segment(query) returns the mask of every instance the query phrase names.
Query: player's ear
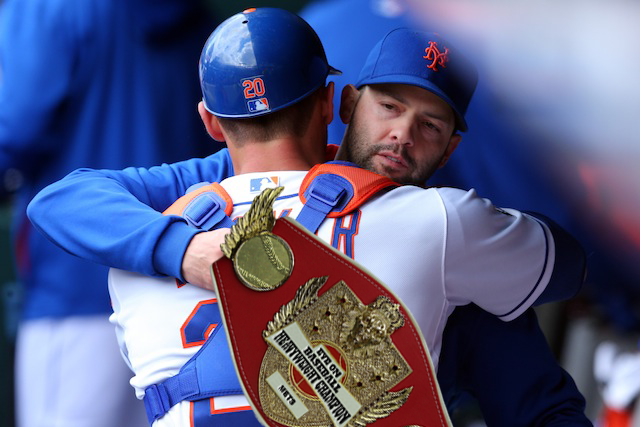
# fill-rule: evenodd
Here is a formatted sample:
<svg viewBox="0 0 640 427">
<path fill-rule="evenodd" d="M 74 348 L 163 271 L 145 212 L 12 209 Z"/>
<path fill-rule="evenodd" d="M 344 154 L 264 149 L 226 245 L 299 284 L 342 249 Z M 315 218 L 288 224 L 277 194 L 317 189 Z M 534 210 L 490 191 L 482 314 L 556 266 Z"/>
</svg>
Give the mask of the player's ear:
<svg viewBox="0 0 640 427">
<path fill-rule="evenodd" d="M 344 87 L 342 91 L 341 97 L 340 110 L 340 118 L 344 124 L 349 124 L 351 120 L 353 113 L 359 94 L 359 90 L 353 85 L 349 84 Z"/>
<path fill-rule="evenodd" d="M 219 122 L 215 116 L 205 108 L 203 101 L 198 102 L 198 111 L 208 133 L 214 140 L 221 142 L 225 141 Z"/>
<path fill-rule="evenodd" d="M 459 144 L 461 140 L 462 136 L 456 133 L 451 136 L 448 146 L 445 151 L 445 153 L 438 167 L 441 168 L 445 166 L 451 156 Z"/>
</svg>

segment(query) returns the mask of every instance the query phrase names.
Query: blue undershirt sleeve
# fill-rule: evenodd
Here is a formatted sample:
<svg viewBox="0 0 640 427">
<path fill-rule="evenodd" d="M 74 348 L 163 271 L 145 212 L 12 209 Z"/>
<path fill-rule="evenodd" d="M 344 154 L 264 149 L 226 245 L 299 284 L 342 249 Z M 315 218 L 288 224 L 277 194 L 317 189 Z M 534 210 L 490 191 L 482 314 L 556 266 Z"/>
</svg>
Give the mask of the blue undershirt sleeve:
<svg viewBox="0 0 640 427">
<path fill-rule="evenodd" d="M 76 170 L 61 180 L 46 187 L 28 205 L 27 214 L 35 227 L 57 245 L 71 254 L 108 266 L 153 276 L 170 276 L 182 279 L 180 270 L 183 256 L 190 241 L 199 230 L 189 227 L 183 219 L 177 216 L 166 216 L 161 214 L 192 185 L 204 181 L 216 182 L 234 173 L 228 151 L 224 149 L 213 155 L 203 159 L 193 159 L 169 165 L 165 164 L 147 169 L 141 168 L 128 168 L 121 171 L 84 169 Z"/>
<path fill-rule="evenodd" d="M 570 234 L 549 218 L 539 213 L 526 211 L 526 213 L 547 225 L 553 236 L 555 245 L 555 259 L 553 272 L 548 284 L 544 291 L 535 301 L 534 305 L 540 305 L 548 302 L 565 300 L 574 297 L 580 290 L 586 277 L 586 255 L 580 243 Z"/>
<path fill-rule="evenodd" d="M 503 322 L 473 304 L 457 307 L 449 318 L 445 327 L 438 371 L 438 378 L 447 407 L 452 414 L 468 401 L 469 396 L 476 399 L 487 424 L 495 427 L 556 426 L 593 426 L 585 414 L 585 400 L 571 377 L 557 362 L 539 326 L 534 309 L 529 309 L 517 318 L 509 322 Z"/>
</svg>

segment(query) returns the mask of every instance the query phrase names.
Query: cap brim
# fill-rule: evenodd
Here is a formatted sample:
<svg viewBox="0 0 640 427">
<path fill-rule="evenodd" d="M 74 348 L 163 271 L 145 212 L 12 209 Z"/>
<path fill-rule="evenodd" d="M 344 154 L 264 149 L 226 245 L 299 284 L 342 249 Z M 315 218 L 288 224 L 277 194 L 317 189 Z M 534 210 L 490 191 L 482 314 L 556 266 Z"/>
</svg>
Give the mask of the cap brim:
<svg viewBox="0 0 640 427">
<path fill-rule="evenodd" d="M 466 121 L 463 116 L 452 101 L 438 86 L 419 76 L 414 76 L 402 74 L 389 74 L 387 75 L 379 76 L 372 78 L 365 78 L 359 81 L 356 86 L 359 88 L 365 85 L 380 84 L 402 84 L 420 87 L 421 88 L 433 93 L 443 99 L 452 109 L 455 115 L 456 122 L 456 126 L 461 132 L 466 132 L 468 128 Z"/>
<path fill-rule="evenodd" d="M 343 74 L 342 71 L 339 70 L 329 65 L 329 75 L 341 75 Z"/>
</svg>

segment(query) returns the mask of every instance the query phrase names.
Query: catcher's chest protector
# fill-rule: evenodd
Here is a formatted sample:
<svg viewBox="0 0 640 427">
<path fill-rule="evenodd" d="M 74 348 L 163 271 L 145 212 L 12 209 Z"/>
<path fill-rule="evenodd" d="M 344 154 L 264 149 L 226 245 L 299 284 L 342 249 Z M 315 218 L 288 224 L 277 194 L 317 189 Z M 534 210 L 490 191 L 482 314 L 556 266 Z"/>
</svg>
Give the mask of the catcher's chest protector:
<svg viewBox="0 0 640 427">
<path fill-rule="evenodd" d="M 144 402 L 150 424 L 161 417 L 173 406 L 183 400 L 195 401 L 217 396 L 242 394 L 242 389 L 237 379 L 224 331 L 224 327 L 221 320 L 201 349 L 184 365 L 178 374 L 158 384 L 154 384 L 145 390 Z M 315 166 L 308 172 L 300 188 L 299 196 L 304 205 L 296 220 L 314 234 L 326 217 L 337 218 L 352 212 L 380 191 L 398 186 L 398 184 L 387 178 L 357 167 L 350 163 L 337 161 Z M 234 225 L 230 217 L 233 210 L 233 203 L 228 193 L 217 183 L 205 184 L 183 196 L 171 205 L 163 214 L 182 216 L 191 226 L 208 231 Z"/>
</svg>

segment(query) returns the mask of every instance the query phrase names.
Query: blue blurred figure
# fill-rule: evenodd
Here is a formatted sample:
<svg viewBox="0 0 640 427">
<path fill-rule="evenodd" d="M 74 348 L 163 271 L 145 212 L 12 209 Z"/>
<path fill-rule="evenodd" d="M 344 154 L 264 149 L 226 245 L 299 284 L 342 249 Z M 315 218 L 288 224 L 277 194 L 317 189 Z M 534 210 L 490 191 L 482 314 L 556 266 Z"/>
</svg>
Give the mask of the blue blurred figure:
<svg viewBox="0 0 640 427">
<path fill-rule="evenodd" d="M 178 161 L 210 153 L 210 141 L 194 108 L 201 97 L 196 64 L 212 23 L 206 11 L 196 0 L 138 0 L 116 1 L 84 0 L 5 0 L 0 23 L 0 177 L 21 175 L 22 185 L 12 198 L 14 209 L 12 235 L 19 281 L 24 288 L 24 300 L 16 347 L 16 413 L 19 427 L 63 426 L 103 427 L 146 425 L 144 407 L 135 397 L 128 383 L 131 374 L 120 356 L 112 325 L 107 321 L 111 310 L 107 287 L 107 268 L 66 254 L 33 229 L 25 213 L 26 205 L 41 188 L 80 167 L 120 169 L 130 165 L 143 166 Z"/>
</svg>

